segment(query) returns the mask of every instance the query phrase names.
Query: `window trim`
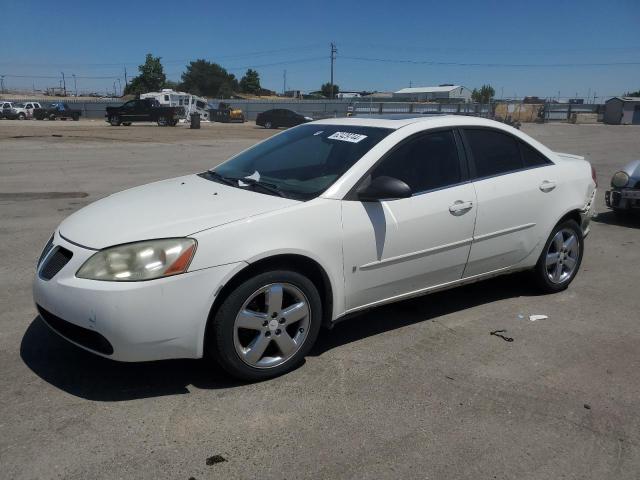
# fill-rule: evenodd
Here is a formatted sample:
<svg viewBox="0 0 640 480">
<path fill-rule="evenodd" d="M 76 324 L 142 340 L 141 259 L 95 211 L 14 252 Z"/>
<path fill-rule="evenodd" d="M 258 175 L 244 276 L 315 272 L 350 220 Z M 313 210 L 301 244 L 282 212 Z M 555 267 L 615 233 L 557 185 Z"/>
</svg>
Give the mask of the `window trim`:
<svg viewBox="0 0 640 480">
<path fill-rule="evenodd" d="M 380 157 L 360 178 L 343 198 L 346 201 L 356 201 L 361 202 L 357 195 L 358 188 L 366 182 L 371 180 L 369 178 L 374 169 L 397 151 L 408 143 L 426 135 L 447 131 L 452 133 L 458 154 L 458 159 L 461 176 L 461 181 L 457 183 L 431 189 L 416 192 L 412 192 L 412 195 L 406 199 L 395 199 L 398 200 L 407 200 L 421 195 L 470 183 L 472 179 L 469 168 L 467 157 L 460 134 L 455 127 L 447 126 L 424 130 L 415 133 L 403 139 L 397 143 Z M 396 200 L 386 200 L 390 202 Z"/>
<path fill-rule="evenodd" d="M 547 167 L 555 165 L 554 162 L 532 145 L 510 133 L 499 129 L 485 126 L 462 126 L 457 128 L 463 144 L 466 156 L 468 160 L 469 176 L 470 180 L 474 182 L 497 177 L 534 169 Z M 515 140 L 523 166 L 520 168 L 484 176 L 478 176 L 476 166 L 475 160 L 468 137 L 466 135 L 466 130 L 486 130 L 505 135 Z M 531 148 L 545 159 L 547 163 L 540 165 L 528 166 L 524 166 L 524 159 L 521 144 L 524 143 Z"/>
</svg>

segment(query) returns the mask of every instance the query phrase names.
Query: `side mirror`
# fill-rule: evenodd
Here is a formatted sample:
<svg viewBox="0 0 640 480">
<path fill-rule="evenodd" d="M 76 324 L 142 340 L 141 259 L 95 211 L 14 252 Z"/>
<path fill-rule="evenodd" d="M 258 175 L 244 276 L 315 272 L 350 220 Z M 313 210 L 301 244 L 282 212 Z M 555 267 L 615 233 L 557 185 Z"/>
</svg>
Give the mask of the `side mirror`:
<svg viewBox="0 0 640 480">
<path fill-rule="evenodd" d="M 408 198 L 412 196 L 411 188 L 403 181 L 396 178 L 385 176 L 379 176 L 366 185 L 359 188 L 357 192 L 359 200 L 364 201 L 373 201 L 397 199 L 404 198 Z"/>
</svg>

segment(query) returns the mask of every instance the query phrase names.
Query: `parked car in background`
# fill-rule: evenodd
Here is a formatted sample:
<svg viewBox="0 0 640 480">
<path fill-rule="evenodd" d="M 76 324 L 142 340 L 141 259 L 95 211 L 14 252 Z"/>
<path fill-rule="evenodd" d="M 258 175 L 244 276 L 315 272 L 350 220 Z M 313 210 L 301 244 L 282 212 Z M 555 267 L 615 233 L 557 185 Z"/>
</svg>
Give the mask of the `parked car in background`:
<svg viewBox="0 0 640 480">
<path fill-rule="evenodd" d="M 640 160 L 634 160 L 626 165 L 623 169 L 615 173 L 611 180 L 611 189 L 605 192 L 605 201 L 607 206 L 617 213 L 640 212 Z"/>
<path fill-rule="evenodd" d="M 260 380 L 279 375 L 299 365 L 316 340 L 321 325 L 328 326 L 358 311 L 515 271 L 527 270 L 542 292 L 557 292 L 567 288 L 579 271 L 596 191 L 595 171 L 583 157 L 554 152 L 522 132 L 498 122 L 467 116 L 423 116 L 403 119 L 357 118 L 327 119 L 296 127 L 255 145 L 211 170 L 133 188 L 104 198 L 80 210 L 63 221 L 46 244 L 37 265 L 32 294 L 41 316 L 49 327 L 77 345 L 105 357 L 125 361 L 212 357 L 230 374 L 246 380 Z"/>
<path fill-rule="evenodd" d="M 182 107 L 161 106 L 158 101 L 152 98 L 138 99 L 129 101 L 118 107 L 106 107 L 105 120 L 113 126 L 118 126 L 122 125 L 129 126 L 135 122 L 156 122 L 160 126 L 174 126 L 178 123 Z"/>
<path fill-rule="evenodd" d="M 39 109 L 42 108 L 41 104 L 38 102 L 26 102 L 24 107 L 26 114 L 26 118 L 31 119 L 29 118 L 33 118 L 33 113 L 35 109 Z"/>
<path fill-rule="evenodd" d="M 287 109 L 272 109 L 258 114 L 256 120 L 256 124 L 264 127 L 268 129 L 272 128 L 287 127 L 291 127 L 312 121 L 312 118 Z"/>
<path fill-rule="evenodd" d="M 50 120 L 63 119 L 61 120 L 71 119 L 75 121 L 78 121 L 81 115 L 81 110 L 70 108 L 68 104 L 60 102 L 61 103 L 53 103 L 47 108 L 33 108 L 33 117 L 37 120 L 42 120 L 46 119 Z"/>
<path fill-rule="evenodd" d="M 3 107 L 3 116 L 8 119 L 15 119 L 22 120 L 29 119 L 33 117 L 33 110 L 36 108 L 41 108 L 40 104 L 36 102 L 28 102 L 24 103 L 20 102 L 6 102 L 10 105 L 4 112 L 4 104 Z"/>
<path fill-rule="evenodd" d="M 0 119 L 4 118 L 8 118 L 8 116 L 11 112 L 11 110 L 13 106 L 12 102 L 8 102 L 4 101 L 6 102 L 0 102 Z"/>
</svg>

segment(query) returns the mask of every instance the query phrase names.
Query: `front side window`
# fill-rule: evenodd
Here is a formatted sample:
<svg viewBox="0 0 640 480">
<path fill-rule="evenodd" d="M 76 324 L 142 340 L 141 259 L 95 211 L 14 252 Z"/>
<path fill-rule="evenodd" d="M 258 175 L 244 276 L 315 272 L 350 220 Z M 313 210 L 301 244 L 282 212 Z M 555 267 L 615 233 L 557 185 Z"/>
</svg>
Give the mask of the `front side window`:
<svg viewBox="0 0 640 480">
<path fill-rule="evenodd" d="M 372 180 L 379 176 L 387 176 L 399 179 L 408 184 L 414 194 L 422 192 L 441 188 L 460 183 L 462 179 L 458 152 L 454 136 L 452 131 L 442 131 L 422 135 L 403 144 L 394 151 L 377 166 L 373 170 L 371 174 Z"/>
<path fill-rule="evenodd" d="M 306 200 L 317 196 L 329 187 L 365 154 L 394 130 L 381 128 L 339 125 L 303 125 L 273 137 L 243 152 L 213 170 L 217 176 L 235 180 L 247 178 L 259 181 L 274 187 L 286 196 Z"/>
<path fill-rule="evenodd" d="M 505 173 L 517 170 L 524 167 L 518 144 L 515 138 L 508 134 L 493 130 L 485 129 L 465 129 L 465 134 L 472 152 L 476 170 L 476 176 L 481 178 Z"/>
</svg>

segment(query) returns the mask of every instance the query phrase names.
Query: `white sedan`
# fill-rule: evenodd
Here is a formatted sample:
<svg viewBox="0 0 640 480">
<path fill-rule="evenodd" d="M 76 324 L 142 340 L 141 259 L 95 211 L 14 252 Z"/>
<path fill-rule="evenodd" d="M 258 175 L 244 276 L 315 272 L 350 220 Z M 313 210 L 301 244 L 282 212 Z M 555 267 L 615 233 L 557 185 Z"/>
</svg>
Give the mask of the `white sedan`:
<svg viewBox="0 0 640 480">
<path fill-rule="evenodd" d="M 296 367 L 311 348 L 322 325 L 329 326 L 353 312 L 510 272 L 529 269 L 540 288 L 549 293 L 564 290 L 575 277 L 580 266 L 596 188 L 595 171 L 582 157 L 554 152 L 522 132 L 490 120 L 460 116 L 423 116 L 415 118 L 355 118 L 322 120 L 302 125 L 267 139 L 209 171 L 153 183 L 114 194 L 76 212 L 60 224 L 41 254 L 34 283 L 34 298 L 41 317 L 54 331 L 77 345 L 105 357 L 123 361 L 211 357 L 230 374 L 249 381 L 273 377 Z"/>
</svg>

